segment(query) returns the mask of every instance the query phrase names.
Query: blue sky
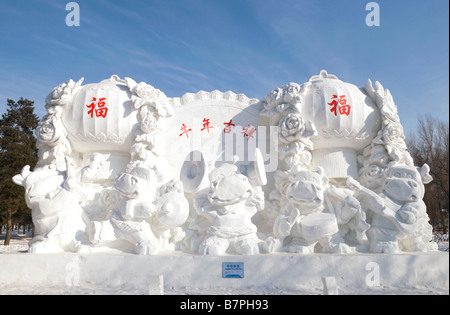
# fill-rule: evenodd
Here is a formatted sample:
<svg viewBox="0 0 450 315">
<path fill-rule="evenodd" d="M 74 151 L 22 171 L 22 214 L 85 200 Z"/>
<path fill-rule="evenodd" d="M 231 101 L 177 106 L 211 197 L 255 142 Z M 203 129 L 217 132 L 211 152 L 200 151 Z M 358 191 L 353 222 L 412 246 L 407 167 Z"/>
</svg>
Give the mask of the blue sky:
<svg viewBox="0 0 450 315">
<path fill-rule="evenodd" d="M 445 0 L 379 0 L 381 27 L 368 27 L 365 22 L 367 0 L 134 0 L 129 1 L 107 0 L 79 0 L 81 22 L 79 27 L 68 27 L 65 22 L 67 1 L 55 0 L 0 0 L 0 113 L 4 112 L 7 98 L 17 99 L 24 97 L 35 101 L 36 112 L 41 118 L 44 113 L 44 100 L 53 87 L 69 79 L 85 78 L 84 84 L 98 82 L 114 74 L 146 82 L 162 90 L 170 97 L 182 96 L 186 92 L 229 90 L 260 99 L 273 89 L 290 82 L 303 83 L 322 69 L 336 75 L 342 80 L 362 87 L 370 77 L 373 82 L 377 80 L 391 91 L 398 106 L 401 120 L 407 134 L 415 129 L 418 117 L 429 114 L 448 122 L 449 111 L 449 2 Z"/>
</svg>

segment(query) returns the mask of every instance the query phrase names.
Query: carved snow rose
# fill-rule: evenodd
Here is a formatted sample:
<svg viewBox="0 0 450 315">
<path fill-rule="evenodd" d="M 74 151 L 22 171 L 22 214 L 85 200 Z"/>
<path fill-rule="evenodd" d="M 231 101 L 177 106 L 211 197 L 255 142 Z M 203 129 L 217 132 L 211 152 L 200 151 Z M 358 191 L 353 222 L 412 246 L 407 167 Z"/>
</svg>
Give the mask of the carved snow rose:
<svg viewBox="0 0 450 315">
<path fill-rule="evenodd" d="M 298 115 L 294 114 L 288 114 L 285 118 L 280 121 L 279 128 L 280 128 L 279 133 L 279 138 L 281 142 L 286 143 L 290 143 L 300 139 L 305 131 L 306 127 L 303 118 Z"/>
<path fill-rule="evenodd" d="M 39 128 L 38 126 L 37 134 L 39 139 L 44 142 L 51 142 L 51 141 L 54 137 L 56 132 L 52 119 L 47 119 Z"/>
<path fill-rule="evenodd" d="M 118 205 L 121 199 L 120 195 L 117 190 L 111 189 L 110 189 L 102 192 L 100 196 L 101 203 L 107 207 L 107 208 L 111 208 Z"/>
<path fill-rule="evenodd" d="M 141 119 L 141 123 L 140 127 L 141 131 L 148 134 L 157 129 L 157 126 L 158 120 L 155 116 L 155 111 L 153 108 L 146 106 L 142 107 L 141 106 L 140 115 Z"/>
<path fill-rule="evenodd" d="M 54 146 L 60 143 L 66 136 L 65 130 L 60 120 L 54 116 L 50 116 L 44 120 L 36 130 L 36 135 L 39 141 L 43 143 L 47 144 L 51 146 Z"/>
<path fill-rule="evenodd" d="M 365 186 L 371 189 L 375 189 L 381 187 L 386 178 L 387 174 L 386 175 L 387 167 L 382 165 L 380 161 L 376 161 L 366 167 L 362 174 L 360 178 L 361 183 Z"/>
<path fill-rule="evenodd" d="M 63 106 L 67 104 L 68 104 L 71 99 L 73 91 L 80 86 L 84 79 L 84 77 L 77 82 L 72 81 L 74 80 L 70 80 L 61 84 L 54 88 L 54 90 L 47 96 L 46 100 L 46 104 L 48 105 L 52 105 Z"/>
<path fill-rule="evenodd" d="M 132 98 L 135 108 L 136 109 L 140 108 L 145 105 L 151 105 L 155 109 L 158 116 L 161 117 L 171 116 L 171 109 L 166 96 L 164 93 L 150 85 L 142 82 L 135 85 L 132 91 L 135 95 L 132 96 Z"/>
<path fill-rule="evenodd" d="M 154 99 L 154 100 L 158 99 L 159 95 L 159 90 L 156 89 L 152 86 L 143 82 L 141 82 L 136 85 L 133 91 L 137 96 L 142 98 L 149 99 Z"/>
<path fill-rule="evenodd" d="M 382 137 L 386 145 L 387 144 L 393 144 L 397 142 L 399 140 L 404 138 L 402 127 L 400 124 L 395 123 L 391 123 L 387 125 L 386 125 L 383 131 L 383 133 Z"/>
<path fill-rule="evenodd" d="M 302 86 L 298 84 L 294 83 L 290 83 L 282 87 L 274 90 L 262 100 L 266 103 L 265 108 L 266 110 L 270 110 L 270 109 L 278 106 L 283 109 L 287 108 L 291 105 L 302 102 L 302 99 L 300 95 L 302 91 Z"/>
</svg>

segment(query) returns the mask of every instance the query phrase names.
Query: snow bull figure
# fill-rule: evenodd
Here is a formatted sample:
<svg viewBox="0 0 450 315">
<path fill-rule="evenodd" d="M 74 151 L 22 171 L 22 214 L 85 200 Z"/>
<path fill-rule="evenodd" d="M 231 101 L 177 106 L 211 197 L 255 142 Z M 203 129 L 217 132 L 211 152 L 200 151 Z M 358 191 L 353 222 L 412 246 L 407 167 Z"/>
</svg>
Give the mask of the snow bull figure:
<svg viewBox="0 0 450 315">
<path fill-rule="evenodd" d="M 357 223 L 353 226 L 357 229 L 361 229 L 364 234 L 366 223 L 362 220 L 366 217 L 361 215 L 361 208 L 358 201 L 350 195 L 340 191 L 336 188 L 328 185 L 328 180 L 322 168 L 315 172 L 300 168 L 278 173 L 276 180 L 282 194 L 281 201 L 283 213 L 276 219 L 273 228 L 275 237 L 282 240 L 286 250 L 295 253 L 311 254 L 318 251 L 332 253 L 348 253 L 355 250 L 346 243 L 340 232 L 339 226 L 348 224 L 352 220 Z M 275 241 L 269 237 L 266 241 L 266 248 L 273 248 L 270 243 Z M 340 206 L 334 208 L 329 201 L 333 197 Z"/>
<path fill-rule="evenodd" d="M 87 250 L 86 219 L 79 204 L 78 196 L 70 191 L 65 184 L 64 178 L 64 174 L 55 170 L 47 169 L 36 170 L 32 173 L 29 166 L 25 166 L 19 175 L 14 176 L 13 182 L 24 187 L 26 192 L 25 197 L 28 207 L 32 209 L 32 216 L 35 229 L 35 235 L 29 244 L 29 252 L 34 253 L 60 252 L 64 251 L 79 252 Z"/>
<path fill-rule="evenodd" d="M 363 198 L 363 205 L 367 209 L 369 220 L 371 226 L 367 233 L 370 245 L 370 251 L 377 253 L 396 253 L 400 250 L 405 251 L 420 251 L 425 252 L 431 250 L 435 250 L 435 243 L 429 243 L 432 236 L 432 230 L 426 210 L 426 206 L 422 200 L 425 190 L 423 185 L 432 181 L 432 177 L 429 174 L 429 166 L 425 164 L 422 168 L 417 168 L 410 166 L 395 166 L 390 168 L 388 175 L 382 187 L 382 192 L 379 196 L 372 191 L 362 186 L 350 177 L 347 183 L 365 195 Z"/>
<path fill-rule="evenodd" d="M 154 172 L 142 167 L 136 167 L 128 173 L 123 173 L 116 179 L 116 189 L 122 194 L 123 198 L 118 207 L 112 213 L 111 220 L 101 221 L 92 221 L 89 227 L 89 233 L 90 241 L 97 246 L 106 246 L 113 242 L 124 240 L 135 246 L 135 253 L 145 255 L 152 255 L 164 250 L 174 250 L 176 242 L 183 238 L 184 234 L 179 227 L 185 223 L 189 212 L 188 203 L 184 196 L 181 182 L 172 181 L 161 187 L 157 193 L 155 176 Z"/>
</svg>

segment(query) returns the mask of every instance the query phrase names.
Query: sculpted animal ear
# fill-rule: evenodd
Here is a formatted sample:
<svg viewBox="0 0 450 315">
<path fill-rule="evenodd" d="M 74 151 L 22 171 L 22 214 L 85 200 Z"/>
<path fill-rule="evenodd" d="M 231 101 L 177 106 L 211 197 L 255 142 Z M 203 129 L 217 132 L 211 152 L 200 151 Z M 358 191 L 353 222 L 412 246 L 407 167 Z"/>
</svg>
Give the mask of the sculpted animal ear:
<svg viewBox="0 0 450 315">
<path fill-rule="evenodd" d="M 31 174 L 30 167 L 31 166 L 27 165 L 22 169 L 21 174 L 15 175 L 12 179 L 12 181 L 16 184 L 21 186 L 25 186 L 25 181 L 27 177 Z"/>
<path fill-rule="evenodd" d="M 25 178 L 20 174 L 16 175 L 12 178 L 12 181 L 16 184 L 20 186 L 24 186 L 25 184 Z"/>
<path fill-rule="evenodd" d="M 430 170 L 430 167 L 426 164 L 424 164 L 421 168 L 417 168 L 417 169 L 421 176 L 422 180 L 423 183 L 426 184 L 430 183 L 433 179 L 433 177 L 429 174 Z"/>
</svg>

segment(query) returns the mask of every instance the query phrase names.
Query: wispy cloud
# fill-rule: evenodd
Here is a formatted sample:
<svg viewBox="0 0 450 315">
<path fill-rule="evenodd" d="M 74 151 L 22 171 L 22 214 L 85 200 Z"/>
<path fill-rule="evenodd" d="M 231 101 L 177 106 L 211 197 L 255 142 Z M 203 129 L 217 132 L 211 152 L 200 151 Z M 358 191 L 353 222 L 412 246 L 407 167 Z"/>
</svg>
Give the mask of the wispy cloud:
<svg viewBox="0 0 450 315">
<path fill-rule="evenodd" d="M 74 52 L 76 51 L 80 51 L 78 47 L 77 47 L 70 41 L 64 41 L 64 40 L 53 37 L 44 36 L 40 34 L 34 34 L 33 37 L 34 39 L 49 50 L 61 49 Z"/>
<path fill-rule="evenodd" d="M 164 61 L 156 59 L 149 60 L 151 61 L 146 61 L 132 60 L 131 62 L 139 67 L 148 71 L 155 77 L 169 85 L 178 87 L 179 90 L 183 86 L 187 90 L 192 89 L 196 89 L 206 83 L 211 81 L 211 78 L 207 75 L 201 72 L 194 70 L 186 68 Z M 153 82 L 146 82 L 151 84 Z"/>
</svg>

